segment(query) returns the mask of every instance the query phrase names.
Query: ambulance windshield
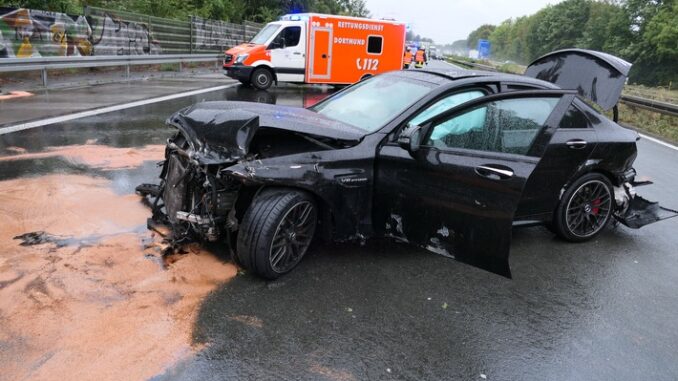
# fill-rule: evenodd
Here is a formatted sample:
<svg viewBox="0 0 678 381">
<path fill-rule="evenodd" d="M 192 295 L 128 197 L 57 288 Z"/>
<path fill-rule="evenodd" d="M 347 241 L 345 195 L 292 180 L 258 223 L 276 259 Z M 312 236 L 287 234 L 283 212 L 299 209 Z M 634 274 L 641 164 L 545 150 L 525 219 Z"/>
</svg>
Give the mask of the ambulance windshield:
<svg viewBox="0 0 678 381">
<path fill-rule="evenodd" d="M 261 30 L 250 42 L 252 44 L 259 44 L 257 45 L 265 44 L 275 32 L 279 29 L 280 25 L 276 24 L 269 24 Z"/>
<path fill-rule="evenodd" d="M 329 99 L 309 109 L 330 118 L 352 125 L 368 133 L 374 132 L 393 119 L 431 90 L 433 85 L 426 82 L 407 79 L 399 76 L 381 75 L 359 83 Z"/>
</svg>

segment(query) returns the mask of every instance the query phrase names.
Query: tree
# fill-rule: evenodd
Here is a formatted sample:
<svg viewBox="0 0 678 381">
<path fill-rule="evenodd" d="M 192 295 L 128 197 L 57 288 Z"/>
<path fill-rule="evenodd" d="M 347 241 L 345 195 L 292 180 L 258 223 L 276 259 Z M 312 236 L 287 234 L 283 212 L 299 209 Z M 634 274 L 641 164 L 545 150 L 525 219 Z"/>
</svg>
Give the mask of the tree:
<svg viewBox="0 0 678 381">
<path fill-rule="evenodd" d="M 541 55 L 558 49 L 576 47 L 604 51 L 615 55 L 634 63 L 628 79 L 632 82 L 651 84 L 664 84 L 678 80 L 678 4 L 675 0 L 566 0 L 556 5 L 548 6 L 529 16 L 506 20 L 497 26 L 484 25 L 470 33 L 467 47 L 476 48 L 478 38 L 486 38 L 491 40 L 493 55 L 496 59 L 508 59 L 527 64 Z"/>
<path fill-rule="evenodd" d="M 484 24 L 475 30 L 470 33 L 467 39 L 467 46 L 471 49 L 476 49 L 479 39 L 488 39 L 490 35 L 494 30 L 496 26 L 488 24 Z"/>
</svg>

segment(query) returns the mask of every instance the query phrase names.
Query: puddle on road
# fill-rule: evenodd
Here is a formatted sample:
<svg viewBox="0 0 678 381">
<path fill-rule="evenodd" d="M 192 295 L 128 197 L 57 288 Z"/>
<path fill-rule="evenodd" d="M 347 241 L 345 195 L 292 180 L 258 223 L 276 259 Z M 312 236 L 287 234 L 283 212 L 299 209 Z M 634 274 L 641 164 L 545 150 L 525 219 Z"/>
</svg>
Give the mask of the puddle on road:
<svg viewBox="0 0 678 381">
<path fill-rule="evenodd" d="M 44 151 L 38 152 L 27 152 L 25 148 L 21 147 L 9 147 L 5 149 L 10 155 L 0 157 L 0 162 L 22 160 L 49 158 L 60 156 L 71 162 L 78 164 L 83 164 L 93 168 L 106 170 L 127 169 L 140 166 L 145 161 L 163 161 L 165 145 L 149 145 L 139 148 L 115 147 L 95 144 L 91 144 L 62 146 L 56 147 L 47 147 Z"/>
<path fill-rule="evenodd" d="M 119 195 L 113 191 L 109 180 L 85 176 L 52 174 L 46 176 L 0 181 L 0 295 L 0 363 L 3 369 L 1 379 L 54 379 L 141 380 L 150 378 L 200 349 L 191 346 L 191 333 L 199 303 L 214 288 L 236 275 L 236 267 L 195 246 L 165 270 L 158 260 L 160 238 L 145 230 L 145 222 L 150 213 L 136 195 Z M 91 152 L 89 148 L 61 147 L 48 153 L 68 156 L 107 168 L 125 168 L 148 158 L 145 154 L 127 155 L 125 149 L 95 146 Z M 24 241 L 12 238 L 31 232 L 39 232 L 25 237 L 31 245 L 22 245 Z M 162 151 L 152 148 L 150 152 L 156 155 Z"/>
</svg>

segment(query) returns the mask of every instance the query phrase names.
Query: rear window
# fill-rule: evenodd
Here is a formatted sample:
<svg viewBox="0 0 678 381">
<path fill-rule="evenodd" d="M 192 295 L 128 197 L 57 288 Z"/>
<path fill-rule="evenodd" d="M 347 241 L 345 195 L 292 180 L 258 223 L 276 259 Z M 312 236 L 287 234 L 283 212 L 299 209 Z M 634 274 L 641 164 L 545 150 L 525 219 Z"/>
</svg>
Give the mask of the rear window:
<svg viewBox="0 0 678 381">
<path fill-rule="evenodd" d="M 592 127 L 590 122 L 583 112 L 573 105 L 570 105 L 567 111 L 563 117 L 560 123 L 559 128 L 564 129 L 582 129 Z"/>
<path fill-rule="evenodd" d="M 382 52 L 383 42 L 383 38 L 380 36 L 368 36 L 367 43 L 367 52 L 370 54 L 381 54 Z"/>
</svg>

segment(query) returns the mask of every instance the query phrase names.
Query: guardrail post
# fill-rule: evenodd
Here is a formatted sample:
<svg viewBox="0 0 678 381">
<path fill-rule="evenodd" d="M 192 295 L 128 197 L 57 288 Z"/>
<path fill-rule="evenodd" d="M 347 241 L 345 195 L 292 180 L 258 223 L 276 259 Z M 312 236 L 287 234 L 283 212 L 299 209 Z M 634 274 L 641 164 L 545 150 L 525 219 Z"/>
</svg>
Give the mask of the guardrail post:
<svg viewBox="0 0 678 381">
<path fill-rule="evenodd" d="M 177 71 L 182 72 L 183 70 L 183 61 L 179 61 L 178 66 L 179 64 L 178 68 L 179 70 Z"/>
<path fill-rule="evenodd" d="M 42 81 L 43 85 L 43 87 L 47 87 L 48 85 L 47 72 L 47 68 L 43 68 L 41 74 Z"/>
<path fill-rule="evenodd" d="M 128 81 L 130 78 L 130 64 L 129 63 L 125 66 L 125 70 L 126 78 Z"/>
<path fill-rule="evenodd" d="M 194 16 L 192 15 L 191 14 L 189 23 L 190 31 L 190 35 L 189 50 L 190 54 L 193 54 L 193 41 L 194 35 L 193 37 L 194 20 Z"/>
</svg>

